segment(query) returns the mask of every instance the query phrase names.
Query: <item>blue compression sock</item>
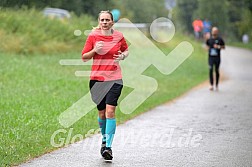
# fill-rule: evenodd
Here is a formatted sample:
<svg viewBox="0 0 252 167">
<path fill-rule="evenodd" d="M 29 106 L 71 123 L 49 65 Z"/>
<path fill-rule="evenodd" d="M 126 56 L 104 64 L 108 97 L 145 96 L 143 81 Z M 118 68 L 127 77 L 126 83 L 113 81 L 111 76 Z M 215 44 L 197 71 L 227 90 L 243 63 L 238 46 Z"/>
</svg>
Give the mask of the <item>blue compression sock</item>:
<svg viewBox="0 0 252 167">
<path fill-rule="evenodd" d="M 113 140 L 116 128 L 116 120 L 113 118 L 107 118 L 106 121 L 106 137 L 107 135 L 106 143 L 106 147 L 111 147 Z"/>
<path fill-rule="evenodd" d="M 104 136 L 102 138 L 102 142 L 106 142 L 105 129 L 106 131 L 106 119 L 102 119 L 99 117 L 98 116 L 98 121 L 102 136 Z"/>
</svg>

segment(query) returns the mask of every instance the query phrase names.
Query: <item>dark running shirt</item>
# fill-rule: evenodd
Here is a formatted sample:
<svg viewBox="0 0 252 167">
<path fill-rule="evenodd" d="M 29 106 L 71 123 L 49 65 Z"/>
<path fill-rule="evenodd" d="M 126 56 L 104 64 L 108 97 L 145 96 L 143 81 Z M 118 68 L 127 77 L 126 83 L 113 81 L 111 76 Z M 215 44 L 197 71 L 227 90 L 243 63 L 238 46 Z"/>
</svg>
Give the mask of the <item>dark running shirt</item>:
<svg viewBox="0 0 252 167">
<path fill-rule="evenodd" d="M 211 38 L 206 41 L 206 45 L 209 46 L 209 56 L 216 56 L 220 57 L 220 51 L 221 49 L 214 48 L 214 44 L 215 44 L 219 45 L 224 46 L 225 44 L 222 38 L 221 37 L 217 37 L 216 39 Z"/>
</svg>

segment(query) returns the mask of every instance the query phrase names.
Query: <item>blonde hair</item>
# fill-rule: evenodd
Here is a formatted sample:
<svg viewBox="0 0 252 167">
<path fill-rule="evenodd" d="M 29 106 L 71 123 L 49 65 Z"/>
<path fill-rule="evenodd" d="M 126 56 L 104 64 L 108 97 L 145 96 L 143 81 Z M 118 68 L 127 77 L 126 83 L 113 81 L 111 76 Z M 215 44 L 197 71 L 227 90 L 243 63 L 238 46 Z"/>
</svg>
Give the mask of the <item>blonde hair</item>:
<svg viewBox="0 0 252 167">
<path fill-rule="evenodd" d="M 98 15 L 98 23 L 100 19 L 100 15 L 104 13 L 106 13 L 110 15 L 112 20 L 113 21 L 114 21 L 113 14 L 108 10 L 104 11 L 100 11 Z M 98 25 L 95 27 L 93 27 L 93 30 L 101 28 L 99 26 L 99 22 Z"/>
</svg>

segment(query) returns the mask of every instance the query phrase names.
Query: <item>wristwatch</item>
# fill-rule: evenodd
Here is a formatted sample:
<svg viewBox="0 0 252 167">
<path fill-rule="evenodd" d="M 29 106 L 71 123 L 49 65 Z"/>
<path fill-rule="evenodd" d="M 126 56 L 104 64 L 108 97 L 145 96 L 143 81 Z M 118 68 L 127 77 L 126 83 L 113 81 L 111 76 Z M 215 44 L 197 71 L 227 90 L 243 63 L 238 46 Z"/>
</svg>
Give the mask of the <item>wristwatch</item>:
<svg viewBox="0 0 252 167">
<path fill-rule="evenodd" d="M 126 54 L 121 53 L 122 57 L 123 56 L 122 60 L 124 60 L 126 56 L 124 55 Z"/>
</svg>

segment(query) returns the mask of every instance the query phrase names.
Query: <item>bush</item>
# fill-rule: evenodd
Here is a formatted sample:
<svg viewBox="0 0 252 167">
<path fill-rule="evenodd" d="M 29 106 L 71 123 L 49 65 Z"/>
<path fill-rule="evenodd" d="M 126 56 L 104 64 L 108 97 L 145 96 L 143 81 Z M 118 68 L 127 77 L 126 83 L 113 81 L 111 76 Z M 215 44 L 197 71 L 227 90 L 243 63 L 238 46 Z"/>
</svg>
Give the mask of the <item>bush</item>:
<svg viewBox="0 0 252 167">
<path fill-rule="evenodd" d="M 0 52 L 6 52 L 22 54 L 47 53 L 65 52 L 81 48 L 85 41 L 86 37 L 82 35 L 78 37 L 74 35 L 74 30 L 79 29 L 83 31 L 92 28 L 91 24 L 93 20 L 90 16 L 84 15 L 77 17 L 73 12 L 71 19 L 67 20 L 50 19 L 50 18 L 43 16 L 42 12 L 37 10 L 33 9 L 28 10 L 24 9 L 16 11 L 9 9 L 0 9 L 0 37 L 1 41 L 0 46 Z"/>
</svg>

